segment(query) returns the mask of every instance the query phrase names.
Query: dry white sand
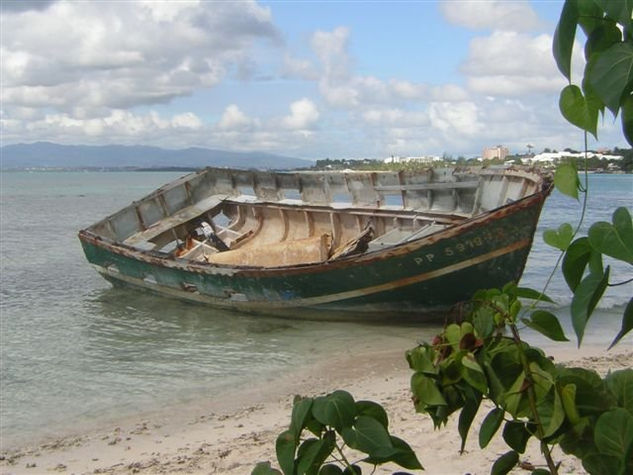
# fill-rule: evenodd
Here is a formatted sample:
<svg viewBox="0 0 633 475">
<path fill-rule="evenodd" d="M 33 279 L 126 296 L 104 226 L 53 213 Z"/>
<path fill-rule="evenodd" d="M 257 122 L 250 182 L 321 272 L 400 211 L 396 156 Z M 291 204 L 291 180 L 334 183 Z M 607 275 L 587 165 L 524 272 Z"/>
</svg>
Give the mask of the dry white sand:
<svg viewBox="0 0 633 475">
<path fill-rule="evenodd" d="M 488 410 L 481 408 L 468 439 L 465 453 L 460 455 L 456 416 L 452 417 L 447 427 L 436 431 L 429 417 L 415 413 L 408 390 L 411 373 L 407 366 L 402 350 L 384 352 L 376 352 L 361 358 L 335 358 L 312 369 L 281 377 L 260 387 L 224 396 L 219 400 L 204 401 L 194 407 L 164 409 L 162 413 L 129 419 L 107 428 L 4 452 L 0 461 L 0 473 L 154 473 L 249 474 L 257 462 L 269 460 L 277 467 L 274 448 L 277 435 L 288 427 L 293 395 L 317 395 L 337 389 L 347 389 L 357 399 L 371 399 L 384 405 L 390 417 L 390 431 L 411 444 L 428 474 L 488 474 L 493 460 L 509 449 L 498 436 L 484 451 L 478 448 L 477 428 Z M 612 370 L 633 366 L 633 353 L 629 344 L 608 353 L 602 349 L 565 349 L 554 356 L 560 361 L 573 361 L 573 365 L 592 368 L 602 373 Z M 584 473 L 577 462 L 561 453 L 554 453 L 555 458 L 562 461 L 560 473 Z M 544 464 L 536 446 L 532 446 L 520 459 L 526 466 Z M 391 473 L 399 467 L 390 466 L 378 469 L 375 473 Z M 517 468 L 515 473 L 530 473 Z M 370 466 L 363 470 L 370 474 Z"/>
</svg>

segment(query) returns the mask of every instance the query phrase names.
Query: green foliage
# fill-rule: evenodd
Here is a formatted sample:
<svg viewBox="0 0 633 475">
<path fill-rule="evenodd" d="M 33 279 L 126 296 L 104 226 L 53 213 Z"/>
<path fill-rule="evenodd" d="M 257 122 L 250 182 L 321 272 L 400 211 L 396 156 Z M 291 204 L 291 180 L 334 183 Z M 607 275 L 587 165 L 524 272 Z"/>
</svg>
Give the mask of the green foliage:
<svg viewBox="0 0 633 475">
<path fill-rule="evenodd" d="M 492 473 L 507 473 L 517 464 L 519 454 L 524 452 L 527 442 L 533 437 L 539 440 L 548 464 L 549 473 L 556 473 L 556 465 L 551 457 L 549 445 L 559 444 L 563 451 L 581 459 L 586 469 L 592 473 L 600 466 L 599 460 L 607 457 L 607 466 L 617 473 L 629 473 L 633 467 L 633 369 L 617 371 L 602 379 L 595 371 L 557 366 L 540 350 L 521 341 L 516 323 L 522 321 L 551 339 L 560 340 L 565 338 L 560 324 L 554 315 L 543 310 L 519 310 L 517 320 L 517 293 L 527 293 L 510 284 L 501 289 L 481 290 L 475 295 L 472 308 L 461 324 L 449 324 L 430 344 L 425 343 L 407 352 L 407 359 L 414 373 L 411 381 L 416 411 L 428 414 L 437 428 L 446 423 L 451 414 L 460 410 L 458 429 L 463 445 L 483 399 L 489 400 L 494 406 L 485 417 L 479 430 L 479 446 L 485 448 L 503 425 L 502 438 L 512 450 L 499 458 L 492 467 Z M 494 324 L 492 331 L 487 331 L 488 325 L 480 325 L 477 320 L 488 317 L 483 308 L 492 309 Z M 520 317 L 521 313 L 531 312 L 530 316 Z M 528 295 L 538 295 L 535 290 Z"/>
<path fill-rule="evenodd" d="M 327 395 L 314 398 L 295 398 L 289 429 L 281 433 L 277 438 L 276 449 L 277 460 L 284 475 L 298 475 L 361 474 L 362 470 L 356 462 L 350 462 L 344 451 L 346 447 L 367 456 L 360 461 L 374 466 L 389 463 L 394 463 L 406 469 L 423 469 L 420 463 L 410 446 L 404 441 L 390 434 L 388 430 L 388 417 L 381 405 L 370 401 L 355 401 L 351 394 L 338 390 Z M 270 462 L 261 462 L 253 470 L 252 475 L 269 475 L 282 473 L 271 467 Z"/>
<path fill-rule="evenodd" d="M 623 131 L 628 142 L 633 144 L 633 116 L 631 95 L 633 90 L 633 39 L 631 27 L 631 12 L 633 4 L 630 0 L 566 0 L 555 32 L 553 44 L 553 54 L 560 71 L 570 82 L 561 92 L 559 104 L 561 113 L 569 122 L 587 132 L 597 136 L 597 125 L 599 114 L 606 106 L 616 118 L 620 111 Z M 571 62 L 577 26 L 581 27 L 587 38 L 584 49 L 586 61 L 581 87 L 571 84 Z"/>
<path fill-rule="evenodd" d="M 495 461 L 491 470 L 491 475 L 504 475 L 508 473 L 515 467 L 519 460 L 519 456 L 517 452 L 513 451 L 509 451 L 501 456 Z"/>
<path fill-rule="evenodd" d="M 568 223 L 564 223 L 559 226 L 558 230 L 554 230 L 550 229 L 544 231 L 543 236 L 544 241 L 549 245 L 558 249 L 564 251 L 568 248 L 573 238 L 573 234 L 574 234 L 572 226 Z"/>
<path fill-rule="evenodd" d="M 554 341 L 569 341 L 564 332 L 557 317 L 548 311 L 543 310 L 539 310 L 532 313 L 531 318 L 525 318 L 521 320 L 527 326 L 541 333 Z"/>
</svg>

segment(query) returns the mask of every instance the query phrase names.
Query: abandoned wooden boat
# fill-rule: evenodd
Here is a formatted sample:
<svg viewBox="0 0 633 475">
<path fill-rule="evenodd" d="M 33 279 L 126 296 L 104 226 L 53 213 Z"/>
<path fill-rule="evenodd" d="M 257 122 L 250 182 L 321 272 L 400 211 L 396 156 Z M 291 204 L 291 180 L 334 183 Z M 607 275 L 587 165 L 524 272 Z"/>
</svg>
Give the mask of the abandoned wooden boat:
<svg viewBox="0 0 633 475">
<path fill-rule="evenodd" d="M 500 286 L 520 278 L 529 252 L 541 208 L 552 187 L 550 178 L 533 169 L 512 168 L 504 169 L 483 168 L 427 169 L 422 171 L 266 172 L 207 168 L 174 181 L 78 233 L 88 261 L 109 281 L 137 286 L 171 296 L 242 311 L 303 317 L 339 318 L 346 312 L 385 317 L 408 315 L 424 319 L 471 297 L 477 288 Z"/>
</svg>

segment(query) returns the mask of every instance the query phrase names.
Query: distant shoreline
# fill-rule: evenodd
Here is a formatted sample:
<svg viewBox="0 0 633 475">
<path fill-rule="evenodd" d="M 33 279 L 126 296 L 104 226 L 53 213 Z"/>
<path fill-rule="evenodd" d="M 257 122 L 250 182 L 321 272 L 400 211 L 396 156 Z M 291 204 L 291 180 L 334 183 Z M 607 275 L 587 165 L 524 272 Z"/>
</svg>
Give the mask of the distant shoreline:
<svg viewBox="0 0 633 475">
<path fill-rule="evenodd" d="M 154 167 L 144 167 L 124 166 L 122 167 L 32 167 L 10 168 L 4 168 L 0 169 L 1 173 L 8 172 L 188 172 L 186 173 L 202 170 L 207 167 L 180 167 L 176 166 Z M 631 175 L 633 172 L 626 172 L 621 170 L 613 171 L 606 171 L 588 170 L 588 174 L 613 175 Z M 305 170 L 309 168 L 303 168 L 281 169 L 280 170 L 296 171 Z M 244 168 L 242 167 L 234 167 L 237 168 Z"/>
<path fill-rule="evenodd" d="M 203 169 L 203 167 L 130 167 L 127 166 L 123 167 L 34 167 L 12 168 L 0 169 L 3 172 L 146 172 L 150 171 L 163 172 L 194 172 Z"/>
</svg>

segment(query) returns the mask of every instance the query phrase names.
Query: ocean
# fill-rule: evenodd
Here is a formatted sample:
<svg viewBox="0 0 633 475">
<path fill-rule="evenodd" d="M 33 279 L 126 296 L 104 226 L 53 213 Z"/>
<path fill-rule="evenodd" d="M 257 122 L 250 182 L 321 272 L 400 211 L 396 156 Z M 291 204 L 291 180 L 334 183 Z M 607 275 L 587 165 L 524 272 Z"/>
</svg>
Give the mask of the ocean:
<svg viewBox="0 0 633 475">
<path fill-rule="evenodd" d="M 403 353 L 419 341 L 428 340 L 440 329 L 439 325 L 390 325 L 373 323 L 294 321 L 254 315 L 241 315 L 127 289 L 114 289 L 85 261 L 76 232 L 182 174 L 170 172 L 1 172 L 0 197 L 0 442 L 3 449 L 86 428 L 96 427 L 118 418 L 163 410 L 203 398 L 218 398 L 231 390 L 271 379 L 280 373 L 300 369 L 335 354 L 349 356 L 386 348 L 402 348 Z M 546 203 L 521 285 L 539 288 L 546 280 L 559 253 L 542 243 L 542 230 L 556 226 L 565 219 L 573 224 L 581 209 L 577 202 L 555 192 Z M 590 175 L 591 199 L 586 221 L 608 220 L 616 206 L 633 207 L 633 175 Z M 606 348 L 617 331 L 624 305 L 633 292 L 633 284 L 610 288 L 589 324 L 584 344 Z M 570 295 L 558 271 L 546 292 L 558 302 L 553 311 L 560 315 L 569 338 L 573 335 L 569 319 Z M 612 281 L 630 279 L 630 269 L 616 263 Z M 528 339 L 546 347 L 551 343 L 527 330 Z M 619 347 L 633 347 L 633 338 L 627 337 Z"/>
</svg>

